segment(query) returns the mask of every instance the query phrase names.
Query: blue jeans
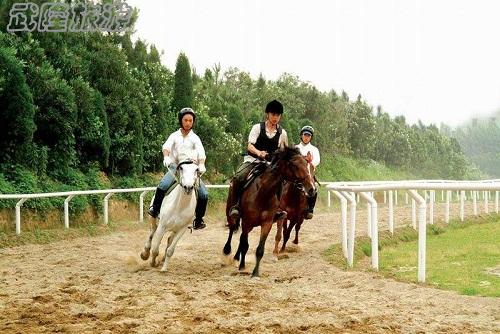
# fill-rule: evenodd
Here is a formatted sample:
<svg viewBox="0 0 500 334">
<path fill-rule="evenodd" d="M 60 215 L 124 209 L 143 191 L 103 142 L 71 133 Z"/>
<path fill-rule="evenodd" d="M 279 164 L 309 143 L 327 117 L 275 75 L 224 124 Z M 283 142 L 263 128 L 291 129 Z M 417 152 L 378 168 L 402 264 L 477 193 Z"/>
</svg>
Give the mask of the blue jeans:
<svg viewBox="0 0 500 334">
<path fill-rule="evenodd" d="M 177 166 L 173 165 L 170 168 L 170 172 L 167 172 L 162 179 L 157 187 L 165 191 L 168 190 L 174 181 L 174 176 L 176 171 L 176 167 Z M 207 200 L 208 198 L 208 192 L 206 187 L 202 180 L 200 178 L 200 183 L 198 191 L 198 200 L 202 199 Z"/>
</svg>

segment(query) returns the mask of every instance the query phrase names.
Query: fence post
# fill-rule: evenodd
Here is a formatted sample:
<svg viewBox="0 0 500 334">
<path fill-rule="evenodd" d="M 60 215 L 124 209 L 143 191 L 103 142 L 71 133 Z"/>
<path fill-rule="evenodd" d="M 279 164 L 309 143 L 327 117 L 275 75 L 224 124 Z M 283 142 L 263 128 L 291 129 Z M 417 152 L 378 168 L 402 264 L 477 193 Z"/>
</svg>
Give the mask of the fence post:
<svg viewBox="0 0 500 334">
<path fill-rule="evenodd" d="M 499 191 L 496 191 L 495 194 L 495 208 L 497 214 L 499 211 Z"/>
<path fill-rule="evenodd" d="M 69 228 L 69 201 L 76 195 L 70 195 L 65 199 L 64 204 L 64 224 L 65 228 Z"/>
<path fill-rule="evenodd" d="M 460 193 L 460 218 L 463 223 L 464 220 L 464 207 L 465 195 L 465 191 L 462 190 Z"/>
<path fill-rule="evenodd" d="M 429 193 L 429 224 L 433 224 L 434 206 L 435 195 L 435 191 L 434 190 L 430 190 Z"/>
<path fill-rule="evenodd" d="M 23 198 L 17 202 L 15 207 L 16 215 L 16 233 L 18 236 L 21 232 L 21 216 L 20 209 L 22 205 L 27 199 L 28 198 Z"/>
<path fill-rule="evenodd" d="M 489 191 L 485 191 L 484 194 L 484 199 L 485 213 L 489 214 L 489 206 L 488 208 L 489 202 L 488 204 L 489 198 Z"/>
<path fill-rule="evenodd" d="M 344 192 L 339 192 L 349 201 L 350 211 L 350 226 L 348 242 L 348 263 L 349 267 L 353 267 L 354 250 L 355 232 L 356 207 L 356 200 L 354 193 Z"/>
<path fill-rule="evenodd" d="M 340 202 L 341 220 L 341 241 L 343 254 L 346 259 L 348 258 L 347 227 L 347 200 L 341 193 L 337 191 L 333 191 L 334 195 L 335 195 L 339 198 Z M 330 193 L 330 191 L 327 192 Z"/>
<path fill-rule="evenodd" d="M 393 192 L 391 189 L 389 192 L 389 229 L 391 234 L 393 234 L 394 230 L 394 225 L 393 200 Z"/>
<path fill-rule="evenodd" d="M 371 260 L 372 268 L 376 270 L 379 268 L 378 261 L 378 235 L 377 208 L 378 206 L 376 201 L 370 192 L 360 192 L 359 194 L 370 204 L 369 207 L 371 211 L 371 216 L 370 214 L 371 222 L 370 220 L 371 226 L 370 230 L 371 232 Z"/>
<path fill-rule="evenodd" d="M 141 193 L 139 197 L 139 222 L 141 222 L 141 224 L 144 220 L 144 216 L 143 212 L 144 208 L 144 197 L 148 190 L 146 190 Z"/>
<path fill-rule="evenodd" d="M 451 191 L 447 190 L 446 192 L 446 196 L 445 213 L 445 222 L 448 223 L 449 223 L 449 215 L 450 205 Z"/>
<path fill-rule="evenodd" d="M 372 217 L 371 219 L 372 211 L 372 206 L 371 202 L 367 201 L 367 236 L 371 238 L 372 236 L 371 226 Z M 362 194 L 363 193 L 359 193 L 361 198 L 362 197 L 365 198 Z"/>
<path fill-rule="evenodd" d="M 412 225 L 413 229 L 417 230 L 416 219 L 416 203 L 414 198 L 412 198 Z"/>
<path fill-rule="evenodd" d="M 108 202 L 109 198 L 115 193 L 109 193 L 105 196 L 104 201 L 104 224 L 108 225 Z"/>
<path fill-rule="evenodd" d="M 418 282 L 425 282 L 426 262 L 426 204 L 425 199 L 420 196 L 417 191 L 413 190 L 408 190 L 411 195 L 413 199 L 419 202 L 419 213 L 418 236 Z"/>
<path fill-rule="evenodd" d="M 473 203 L 473 213 L 476 217 L 478 213 L 477 208 L 477 200 L 478 194 L 477 196 L 477 191 L 473 191 L 472 195 Z"/>
</svg>

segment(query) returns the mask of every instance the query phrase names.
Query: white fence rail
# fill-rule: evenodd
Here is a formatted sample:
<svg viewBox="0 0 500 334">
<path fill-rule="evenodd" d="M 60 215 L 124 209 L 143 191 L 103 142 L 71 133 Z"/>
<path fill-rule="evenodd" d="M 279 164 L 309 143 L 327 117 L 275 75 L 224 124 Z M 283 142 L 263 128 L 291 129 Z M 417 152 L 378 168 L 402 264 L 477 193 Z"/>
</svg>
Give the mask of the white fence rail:
<svg viewBox="0 0 500 334">
<path fill-rule="evenodd" d="M 405 191 L 412 199 L 412 225 L 416 229 L 416 202 L 418 205 L 418 282 L 425 282 L 426 240 L 426 230 L 427 202 L 429 202 L 429 223 L 433 223 L 435 190 L 442 190 L 441 198 L 444 199 L 444 191 L 446 191 L 445 214 L 445 221 L 449 223 L 449 212 L 451 196 L 451 191 L 458 191 L 460 195 L 460 219 L 464 221 L 464 211 L 465 191 L 470 191 L 473 202 L 474 214 L 477 215 L 477 206 L 476 197 L 477 191 L 482 191 L 486 213 L 488 213 L 490 191 L 495 191 L 495 210 L 498 214 L 499 203 L 500 180 L 466 181 L 425 180 L 427 181 L 371 182 L 330 183 L 327 187 L 340 201 L 341 215 L 341 242 L 343 253 L 347 260 L 349 266 L 353 266 L 355 229 L 356 223 L 356 197 L 364 198 L 368 205 L 368 222 L 367 233 L 371 240 L 371 265 L 373 269 L 378 270 L 378 227 L 377 212 L 378 204 L 374 196 L 374 192 L 384 192 L 384 203 L 387 199 L 387 190 L 389 194 L 389 220 L 388 224 L 390 232 L 393 233 L 394 220 L 393 213 L 394 200 L 397 196 L 397 191 Z M 347 203 L 349 203 L 350 211 L 349 236 L 347 226 Z M 423 191 L 423 197 L 418 191 Z"/>
<path fill-rule="evenodd" d="M 16 234 L 21 234 L 21 207 L 24 202 L 30 199 L 54 197 L 66 197 L 64 204 L 64 226 L 69 229 L 69 203 L 74 196 L 83 195 L 93 195 L 106 194 L 103 201 L 103 215 L 104 223 L 108 225 L 109 217 L 108 208 L 109 198 L 116 193 L 121 193 L 140 192 L 139 201 L 139 219 L 142 223 L 144 215 L 144 197 L 147 192 L 154 191 L 157 187 L 147 187 L 143 188 L 119 189 L 94 190 L 61 192 L 49 193 L 27 194 L 0 194 L 0 199 L 16 199 L 20 200 L 16 204 L 15 208 L 16 216 Z M 205 185 L 209 188 L 228 188 L 228 185 Z"/>
</svg>

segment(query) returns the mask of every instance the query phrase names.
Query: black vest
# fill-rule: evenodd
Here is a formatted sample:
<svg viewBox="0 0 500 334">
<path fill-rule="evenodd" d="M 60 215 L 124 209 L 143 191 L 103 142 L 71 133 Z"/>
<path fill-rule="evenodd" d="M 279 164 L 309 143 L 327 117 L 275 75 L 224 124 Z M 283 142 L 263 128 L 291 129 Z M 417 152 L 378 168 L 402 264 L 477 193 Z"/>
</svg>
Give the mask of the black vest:
<svg viewBox="0 0 500 334">
<path fill-rule="evenodd" d="M 265 122 L 260 122 L 260 133 L 254 146 L 257 150 L 264 151 L 271 153 L 278 149 L 279 144 L 279 140 L 281 133 L 281 127 L 277 124 L 277 131 L 275 135 L 271 138 L 266 135 Z M 257 155 L 253 154 L 248 151 L 246 152 L 251 156 L 260 159 Z"/>
</svg>

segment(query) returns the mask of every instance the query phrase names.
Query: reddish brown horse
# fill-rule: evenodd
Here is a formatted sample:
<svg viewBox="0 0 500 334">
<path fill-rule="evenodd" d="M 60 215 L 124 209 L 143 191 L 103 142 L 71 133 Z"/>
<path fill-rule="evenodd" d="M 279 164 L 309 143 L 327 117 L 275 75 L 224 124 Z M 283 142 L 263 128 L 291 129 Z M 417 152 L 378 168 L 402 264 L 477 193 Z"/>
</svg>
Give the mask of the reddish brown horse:
<svg viewBox="0 0 500 334">
<path fill-rule="evenodd" d="M 308 206 L 307 198 L 309 195 L 301 185 L 288 182 L 287 181 L 283 188 L 283 193 L 280 202 L 280 208 L 288 213 L 285 218 L 277 220 L 277 232 L 275 238 L 275 247 L 273 253 L 276 256 L 286 248 L 286 244 L 290 237 L 292 229 L 295 227 L 295 238 L 293 241 L 294 244 L 298 244 L 298 237 L 299 231 L 304 220 L 304 213 Z M 311 181 L 314 182 L 314 176 L 312 164 L 308 164 L 308 169 L 309 167 Z M 279 249 L 279 244 L 283 236 L 283 243 L 280 251 Z M 288 220 L 290 224 L 286 224 Z"/>
<path fill-rule="evenodd" d="M 235 260 L 240 261 L 239 268 L 241 270 L 245 268 L 245 257 L 249 247 L 248 240 L 248 235 L 253 228 L 259 226 L 261 227 L 260 241 L 256 251 L 256 264 L 252 273 L 252 277 L 259 276 L 259 268 L 260 262 L 264 254 L 265 243 L 272 226 L 273 222 L 286 216 L 286 211 L 279 215 L 277 212 L 279 208 L 279 197 L 281 190 L 282 184 L 284 180 L 295 184 L 309 194 L 313 195 L 316 190 L 314 182 L 311 178 L 307 163 L 298 150 L 294 148 L 286 148 L 272 154 L 271 159 L 271 163 L 265 168 L 264 172 L 255 179 L 250 186 L 246 189 L 241 198 L 241 224 L 242 228 L 239 245 L 234 257 Z M 231 252 L 231 242 L 233 233 L 238 229 L 239 222 L 228 219 L 231 223 L 229 227 L 229 233 L 228 238 L 223 250 L 223 252 L 227 257 Z"/>
</svg>

